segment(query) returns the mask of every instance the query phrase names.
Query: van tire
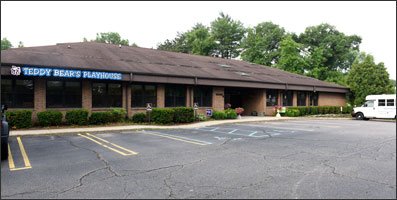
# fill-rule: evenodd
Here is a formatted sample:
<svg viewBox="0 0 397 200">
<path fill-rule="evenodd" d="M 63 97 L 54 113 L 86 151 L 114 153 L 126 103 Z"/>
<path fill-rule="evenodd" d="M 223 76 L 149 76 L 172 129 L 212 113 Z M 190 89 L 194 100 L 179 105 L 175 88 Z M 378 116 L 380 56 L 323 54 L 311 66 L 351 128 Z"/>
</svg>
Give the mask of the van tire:
<svg viewBox="0 0 397 200">
<path fill-rule="evenodd" d="M 364 117 L 363 113 L 359 112 L 360 113 L 356 113 L 356 119 L 359 120 L 363 120 L 364 118 Z"/>
</svg>

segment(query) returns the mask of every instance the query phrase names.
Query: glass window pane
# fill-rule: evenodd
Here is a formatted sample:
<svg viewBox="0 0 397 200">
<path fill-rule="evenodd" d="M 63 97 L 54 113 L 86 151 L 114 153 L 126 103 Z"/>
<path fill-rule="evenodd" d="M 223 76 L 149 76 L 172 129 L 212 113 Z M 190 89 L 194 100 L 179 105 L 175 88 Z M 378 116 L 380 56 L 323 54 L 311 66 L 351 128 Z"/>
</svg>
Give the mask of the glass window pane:
<svg viewBox="0 0 397 200">
<path fill-rule="evenodd" d="M 297 95 L 297 102 L 298 100 L 297 105 L 300 106 L 306 106 L 306 92 L 298 92 Z"/>
<path fill-rule="evenodd" d="M 120 95 L 122 94 L 121 85 L 122 84 L 115 84 L 109 83 L 108 86 L 108 94 L 111 95 Z"/>
<path fill-rule="evenodd" d="M 266 90 L 266 105 L 269 106 L 273 106 L 277 105 L 278 99 L 278 91 L 276 90 Z"/>
<path fill-rule="evenodd" d="M 387 106 L 394 106 L 394 99 L 387 99 Z"/>
<path fill-rule="evenodd" d="M 385 106 L 385 99 L 379 99 L 378 102 L 378 106 Z"/>
<path fill-rule="evenodd" d="M 165 107 L 170 107 L 185 106 L 186 104 L 186 87 L 182 85 L 166 85 L 165 88 L 165 95 L 166 93 L 165 100 Z"/>
<path fill-rule="evenodd" d="M 132 91 L 132 95 L 142 95 L 143 93 L 143 85 L 132 85 L 131 87 Z"/>
<path fill-rule="evenodd" d="M 1 83 L 1 101 L 3 105 L 7 105 L 9 107 L 13 107 L 12 102 L 13 104 L 12 97 L 12 79 L 6 79 L 2 78 Z"/>
</svg>

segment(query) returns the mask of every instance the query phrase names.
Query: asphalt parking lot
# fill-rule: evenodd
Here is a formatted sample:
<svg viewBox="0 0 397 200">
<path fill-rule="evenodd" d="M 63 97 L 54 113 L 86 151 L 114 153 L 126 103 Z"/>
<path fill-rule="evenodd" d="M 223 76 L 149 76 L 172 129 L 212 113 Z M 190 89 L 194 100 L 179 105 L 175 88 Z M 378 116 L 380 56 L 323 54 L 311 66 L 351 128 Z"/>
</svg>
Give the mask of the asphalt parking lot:
<svg viewBox="0 0 397 200">
<path fill-rule="evenodd" d="M 173 198 L 391 198 L 396 199 L 396 121 L 325 120 L 321 119 L 306 120 L 299 119 L 283 121 L 239 123 L 189 129 L 127 131 L 37 136 L 10 137 L 11 159 L 1 162 L 1 198 Z"/>
</svg>

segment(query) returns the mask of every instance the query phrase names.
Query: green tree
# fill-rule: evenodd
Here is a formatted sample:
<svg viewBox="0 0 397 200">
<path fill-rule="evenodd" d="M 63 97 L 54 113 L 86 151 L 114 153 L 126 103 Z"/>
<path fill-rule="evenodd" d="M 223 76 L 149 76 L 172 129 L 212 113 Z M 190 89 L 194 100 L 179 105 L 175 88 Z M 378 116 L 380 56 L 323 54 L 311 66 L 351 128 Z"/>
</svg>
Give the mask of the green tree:
<svg viewBox="0 0 397 200">
<path fill-rule="evenodd" d="M 214 40 L 211 36 L 209 30 L 209 28 L 199 23 L 194 26 L 192 30 L 186 33 L 187 38 L 186 36 L 188 46 L 191 47 L 190 53 L 200 55 L 206 55 L 206 56 L 210 55 L 214 48 L 216 44 Z"/>
<path fill-rule="evenodd" d="M 13 46 L 10 41 L 6 38 L 3 38 L 1 41 L 1 50 L 5 50 L 6 49 L 14 47 Z"/>
<path fill-rule="evenodd" d="M 280 55 L 280 44 L 281 40 L 285 37 L 285 29 L 271 22 L 263 22 L 254 27 L 247 30 L 247 36 L 242 42 L 243 51 L 241 55 L 242 60 L 264 65 L 271 66 L 278 62 Z"/>
<path fill-rule="evenodd" d="M 95 41 L 98 42 L 112 44 L 118 44 L 128 46 L 129 44 L 129 43 L 128 39 L 122 39 L 118 32 L 107 32 L 105 33 L 97 33 Z"/>
<path fill-rule="evenodd" d="M 291 36 L 288 36 L 280 42 L 280 56 L 279 60 L 277 64 L 277 67 L 283 70 L 288 71 L 294 73 L 303 74 L 307 64 L 303 55 L 302 54 L 302 47 L 304 46 L 294 41 Z"/>
<path fill-rule="evenodd" d="M 335 72 L 339 72 L 344 73 L 349 70 L 359 50 L 359 46 L 361 42 L 361 38 L 356 35 L 346 35 L 338 30 L 333 26 L 325 23 L 315 26 L 307 27 L 304 32 L 299 35 L 299 42 L 305 45 L 305 48 L 308 53 L 308 63 L 312 67 L 308 69 L 308 75 L 321 80 L 326 80 Z M 331 75 L 327 73 L 331 71 Z"/>
<path fill-rule="evenodd" d="M 177 52 L 186 53 L 190 53 L 191 51 L 191 47 L 187 42 L 187 33 L 182 33 L 178 32 L 176 38 L 172 40 L 167 39 L 166 41 L 157 45 L 157 49 L 167 51 Z"/>
<path fill-rule="evenodd" d="M 222 11 L 219 17 L 211 23 L 211 34 L 215 41 L 216 42 L 215 53 L 219 56 L 223 58 L 233 58 L 239 56 L 241 50 L 239 49 L 241 41 L 246 31 L 243 25 L 240 21 L 236 21 L 232 19 L 229 15 L 225 15 Z"/>
<path fill-rule="evenodd" d="M 364 102 L 367 95 L 376 94 L 386 94 L 395 93 L 394 88 L 389 79 L 389 75 L 384 65 L 382 62 L 375 64 L 373 56 L 369 54 L 362 52 L 355 60 L 352 65 L 351 69 L 348 74 L 347 81 L 352 93 L 352 103 L 355 105 L 360 105 Z"/>
</svg>

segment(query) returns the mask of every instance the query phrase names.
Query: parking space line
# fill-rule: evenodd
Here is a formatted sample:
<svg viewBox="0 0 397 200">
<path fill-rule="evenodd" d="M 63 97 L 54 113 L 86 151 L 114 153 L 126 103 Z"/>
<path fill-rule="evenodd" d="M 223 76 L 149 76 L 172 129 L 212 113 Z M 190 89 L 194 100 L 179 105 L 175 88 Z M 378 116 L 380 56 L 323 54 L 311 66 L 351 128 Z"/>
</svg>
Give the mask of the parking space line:
<svg viewBox="0 0 397 200">
<path fill-rule="evenodd" d="M 268 135 L 255 136 L 255 135 L 250 136 L 245 134 L 241 134 L 235 133 L 233 131 L 233 133 L 218 131 L 208 130 L 199 128 L 196 130 L 199 130 L 213 132 L 225 134 L 238 135 L 238 136 L 253 137 L 260 138 L 264 137 L 268 137 Z M 237 130 L 239 130 L 238 128 Z"/>
<path fill-rule="evenodd" d="M 229 132 L 228 133 L 230 134 L 238 130 L 239 129 L 235 129 Z"/>
<path fill-rule="evenodd" d="M 16 168 L 15 165 L 15 163 L 12 154 L 11 148 L 9 144 L 8 145 L 8 153 L 9 167 L 10 171 L 15 171 L 27 169 L 31 169 L 32 168 L 28 157 L 22 142 L 20 138 L 21 137 L 17 137 L 18 146 L 19 146 L 22 156 L 24 161 L 25 167 Z"/>
<path fill-rule="evenodd" d="M 273 126 L 266 124 L 262 125 L 246 124 L 237 124 L 240 126 L 256 127 L 265 128 L 283 129 L 290 130 L 296 130 L 307 131 L 311 132 L 315 130 L 312 129 L 308 129 L 296 128 L 289 128 L 281 127 Z"/>
<path fill-rule="evenodd" d="M 214 131 L 218 129 L 218 127 L 215 128 L 210 130 L 213 131 Z"/>
<path fill-rule="evenodd" d="M 175 140 L 189 143 L 199 145 L 206 145 L 213 144 L 210 142 L 202 141 L 194 139 L 178 136 L 171 135 L 163 133 L 157 132 L 147 131 L 143 131 L 144 134 L 154 135 L 156 136 L 163 137 Z"/>
<path fill-rule="evenodd" d="M 137 155 L 138 153 L 120 146 L 103 139 L 93 135 L 89 133 L 86 133 L 86 135 L 81 134 L 77 134 L 80 136 L 90 140 L 98 144 L 99 145 L 104 147 L 108 149 L 124 156 Z M 116 148 L 111 147 L 105 144 L 101 143 L 103 142 L 109 144 L 120 149 L 125 151 L 129 153 L 126 153 L 116 149 Z M 100 142 L 101 140 L 102 142 Z"/>
<path fill-rule="evenodd" d="M 258 132 L 256 131 L 255 131 L 250 134 L 248 135 L 251 136 L 252 136 L 256 134 Z"/>
<path fill-rule="evenodd" d="M 284 125 L 288 124 L 287 125 L 303 126 L 308 126 L 308 125 L 312 126 L 314 125 L 323 127 L 334 128 L 340 128 L 340 126 L 330 125 L 324 125 L 317 123 L 310 123 L 310 122 L 306 124 L 300 123 L 296 123 L 292 122 L 282 123 L 272 122 L 271 124 L 279 125 L 283 124 Z"/>
</svg>

